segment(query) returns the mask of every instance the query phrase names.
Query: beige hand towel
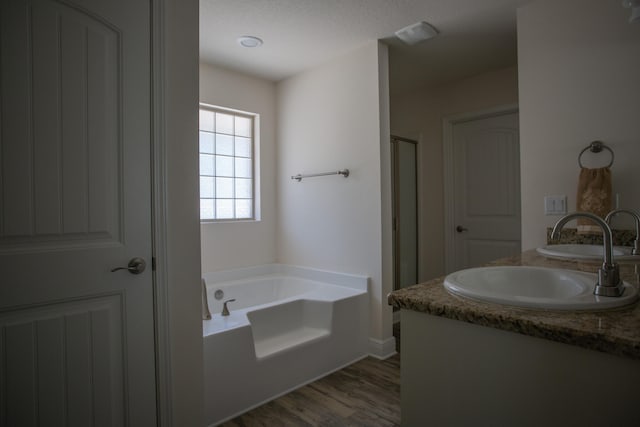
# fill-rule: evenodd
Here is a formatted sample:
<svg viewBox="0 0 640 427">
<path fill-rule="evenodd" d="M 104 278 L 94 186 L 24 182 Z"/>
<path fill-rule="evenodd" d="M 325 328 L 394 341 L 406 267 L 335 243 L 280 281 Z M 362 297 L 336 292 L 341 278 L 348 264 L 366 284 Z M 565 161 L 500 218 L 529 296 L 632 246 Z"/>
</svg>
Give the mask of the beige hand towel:
<svg viewBox="0 0 640 427">
<path fill-rule="evenodd" d="M 611 172 L 608 167 L 594 169 L 582 168 L 580 172 L 577 194 L 577 211 L 590 212 L 603 218 L 611 211 L 612 203 L 612 183 Z M 588 219 L 580 218 L 578 220 L 577 232 L 580 234 L 601 234 L 601 228 Z"/>
</svg>

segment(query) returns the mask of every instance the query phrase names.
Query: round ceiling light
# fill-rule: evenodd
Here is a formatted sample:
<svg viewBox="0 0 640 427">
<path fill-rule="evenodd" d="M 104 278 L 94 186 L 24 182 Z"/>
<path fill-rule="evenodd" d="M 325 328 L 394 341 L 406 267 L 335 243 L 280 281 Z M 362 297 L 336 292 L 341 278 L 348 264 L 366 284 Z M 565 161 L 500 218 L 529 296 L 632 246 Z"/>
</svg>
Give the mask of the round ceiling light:
<svg viewBox="0 0 640 427">
<path fill-rule="evenodd" d="M 242 36 L 237 39 L 237 40 L 240 45 L 244 47 L 251 48 L 259 47 L 263 44 L 263 40 L 257 37 L 251 36 Z"/>
</svg>

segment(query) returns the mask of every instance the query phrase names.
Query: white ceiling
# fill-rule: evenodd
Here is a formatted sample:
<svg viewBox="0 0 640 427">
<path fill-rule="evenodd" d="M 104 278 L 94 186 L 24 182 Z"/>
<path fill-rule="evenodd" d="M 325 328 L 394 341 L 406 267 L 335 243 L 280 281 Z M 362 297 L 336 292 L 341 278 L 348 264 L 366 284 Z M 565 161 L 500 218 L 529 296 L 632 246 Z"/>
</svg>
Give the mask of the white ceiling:
<svg viewBox="0 0 640 427">
<path fill-rule="evenodd" d="M 443 83 L 516 63 L 516 8 L 533 0 L 200 0 L 200 51 L 201 61 L 274 81 L 278 81 L 352 50 L 372 40 L 381 40 L 390 46 L 390 83 L 392 92 L 401 92 L 420 86 Z M 393 36 L 396 30 L 422 20 L 429 21 L 440 33 L 437 37 L 413 46 L 407 46 Z M 262 47 L 251 49 L 243 48 L 235 41 L 241 35 L 254 35 L 264 40 Z"/>
</svg>

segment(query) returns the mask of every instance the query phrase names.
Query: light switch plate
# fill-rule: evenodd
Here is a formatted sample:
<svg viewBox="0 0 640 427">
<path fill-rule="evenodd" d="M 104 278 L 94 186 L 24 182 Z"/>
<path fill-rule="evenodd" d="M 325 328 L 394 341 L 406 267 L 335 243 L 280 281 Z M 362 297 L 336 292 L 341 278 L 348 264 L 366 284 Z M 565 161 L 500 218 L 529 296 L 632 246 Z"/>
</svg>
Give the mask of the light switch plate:
<svg viewBox="0 0 640 427">
<path fill-rule="evenodd" d="M 558 196 L 544 196 L 544 211 L 545 215 L 565 215 L 567 212 L 567 195 L 560 195 Z"/>
</svg>

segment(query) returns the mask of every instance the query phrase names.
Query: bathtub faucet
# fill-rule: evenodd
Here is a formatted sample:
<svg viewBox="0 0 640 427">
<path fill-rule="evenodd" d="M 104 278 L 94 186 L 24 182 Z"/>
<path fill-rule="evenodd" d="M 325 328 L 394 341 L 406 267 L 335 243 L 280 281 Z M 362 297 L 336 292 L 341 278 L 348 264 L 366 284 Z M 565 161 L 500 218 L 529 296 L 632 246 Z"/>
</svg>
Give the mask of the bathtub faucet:
<svg viewBox="0 0 640 427">
<path fill-rule="evenodd" d="M 551 234 L 551 239 L 556 239 L 560 236 L 560 231 L 568 221 L 581 217 L 589 219 L 595 223 L 602 229 L 604 246 L 604 260 L 602 265 L 598 272 L 598 280 L 594 290 L 594 294 L 600 296 L 607 296 L 618 297 L 622 295 L 624 291 L 624 287 L 623 283 L 620 279 L 618 265 L 614 262 L 613 257 L 612 231 L 607 223 L 598 216 L 594 214 L 586 212 L 574 212 L 563 216 L 555 225 Z"/>
<path fill-rule="evenodd" d="M 230 314 L 229 309 L 228 311 L 227 303 L 236 301 L 234 300 L 236 299 L 230 299 L 223 302 L 223 309 L 221 315 L 224 316 L 229 316 Z"/>
</svg>

